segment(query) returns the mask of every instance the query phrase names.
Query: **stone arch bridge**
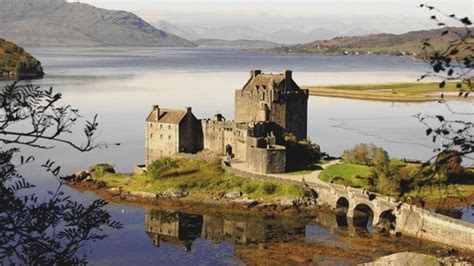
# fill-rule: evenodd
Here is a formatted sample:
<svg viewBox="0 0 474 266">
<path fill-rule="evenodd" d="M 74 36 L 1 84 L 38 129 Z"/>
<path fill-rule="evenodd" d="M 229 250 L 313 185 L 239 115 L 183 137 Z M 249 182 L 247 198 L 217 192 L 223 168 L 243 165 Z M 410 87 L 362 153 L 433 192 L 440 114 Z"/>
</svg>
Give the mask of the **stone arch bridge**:
<svg viewBox="0 0 474 266">
<path fill-rule="evenodd" d="M 370 227 L 376 225 L 382 222 L 389 222 L 391 233 L 409 236 L 424 240 L 440 243 L 456 248 L 474 252 L 474 224 L 456 219 L 429 211 L 406 203 L 401 202 L 394 198 L 385 196 L 355 188 L 334 184 L 326 183 L 316 178 L 312 178 L 311 182 L 305 181 L 304 183 L 317 192 L 317 204 L 321 206 L 326 206 L 336 211 L 336 215 L 341 213 L 345 216 L 348 223 L 357 226 L 367 227 L 368 222 Z M 245 170 L 223 164 L 223 168 L 228 172 L 243 177 L 263 179 L 278 180 L 285 182 L 301 184 L 301 179 L 296 179 L 295 176 L 264 174 L 253 173 Z M 363 219 L 356 219 L 362 213 Z"/>
<path fill-rule="evenodd" d="M 370 222 L 369 226 L 375 226 L 384 222 L 389 223 L 391 232 L 397 234 L 401 234 L 418 238 L 425 240 L 441 243 L 461 249 L 470 251 L 474 251 L 474 224 L 456 219 L 429 211 L 416 206 L 401 202 L 394 198 L 370 192 L 360 189 L 333 184 L 321 183 L 306 183 L 317 192 L 319 204 L 327 206 L 336 211 L 336 214 L 346 214 L 348 222 L 357 225 L 358 221 L 364 223 Z M 365 226 L 368 224 L 360 224 L 359 225 Z M 356 219 L 362 216 L 361 220 Z"/>
</svg>

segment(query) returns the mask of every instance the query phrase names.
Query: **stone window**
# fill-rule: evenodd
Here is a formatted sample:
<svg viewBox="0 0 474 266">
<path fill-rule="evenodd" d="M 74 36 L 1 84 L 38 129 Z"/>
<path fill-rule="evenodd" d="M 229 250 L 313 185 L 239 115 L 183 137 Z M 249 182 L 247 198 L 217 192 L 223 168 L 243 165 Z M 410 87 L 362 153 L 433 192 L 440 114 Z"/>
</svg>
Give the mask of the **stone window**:
<svg viewBox="0 0 474 266">
<path fill-rule="evenodd" d="M 153 123 L 150 123 L 150 128 L 153 128 Z"/>
<path fill-rule="evenodd" d="M 171 125 L 168 125 L 168 129 L 171 129 Z"/>
<path fill-rule="evenodd" d="M 169 135 L 168 138 L 168 140 L 171 140 L 171 135 Z"/>
<path fill-rule="evenodd" d="M 153 133 L 151 133 L 150 136 L 150 138 L 153 138 Z"/>
<path fill-rule="evenodd" d="M 160 135 L 160 139 L 164 138 L 163 137 L 163 135 Z"/>
<path fill-rule="evenodd" d="M 163 127 L 162 123 L 161 125 L 160 123 L 160 129 L 164 128 Z"/>
</svg>

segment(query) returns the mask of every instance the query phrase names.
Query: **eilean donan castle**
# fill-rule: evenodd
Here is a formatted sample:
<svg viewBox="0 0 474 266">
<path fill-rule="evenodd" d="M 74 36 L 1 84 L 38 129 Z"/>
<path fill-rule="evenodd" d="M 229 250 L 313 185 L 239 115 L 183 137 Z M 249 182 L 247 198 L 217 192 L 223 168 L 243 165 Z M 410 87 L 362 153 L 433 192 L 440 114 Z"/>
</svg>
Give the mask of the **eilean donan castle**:
<svg viewBox="0 0 474 266">
<path fill-rule="evenodd" d="M 307 114 L 308 90 L 300 89 L 292 78 L 292 71 L 288 70 L 281 74 L 266 74 L 258 70 L 252 70 L 250 78 L 242 89 L 235 90 L 235 121 L 227 121 L 221 114 L 217 114 L 211 119 L 197 119 L 192 112 L 192 108 L 180 109 L 165 109 L 155 105 L 146 120 L 146 166 L 161 157 L 174 155 L 180 153 L 195 153 L 205 149 L 210 150 L 221 156 L 230 155 L 236 160 L 246 162 L 249 171 L 260 173 L 280 173 L 285 172 L 286 164 L 286 149 L 282 144 L 285 135 L 293 134 L 297 139 L 303 139 L 307 137 Z"/>
</svg>

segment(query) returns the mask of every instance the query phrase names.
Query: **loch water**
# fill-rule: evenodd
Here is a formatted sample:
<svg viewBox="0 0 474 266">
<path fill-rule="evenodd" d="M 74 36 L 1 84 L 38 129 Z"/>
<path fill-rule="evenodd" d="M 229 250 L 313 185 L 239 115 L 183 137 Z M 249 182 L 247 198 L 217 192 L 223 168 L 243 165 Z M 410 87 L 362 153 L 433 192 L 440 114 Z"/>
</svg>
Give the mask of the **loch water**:
<svg viewBox="0 0 474 266">
<path fill-rule="evenodd" d="M 414 81 L 428 69 L 427 65 L 407 57 L 375 56 L 337 56 L 265 54 L 231 49 L 205 48 L 176 49 L 166 48 L 32 48 L 26 49 L 42 62 L 46 73 L 45 79 L 30 82 L 45 87 L 51 86 L 64 95 L 64 102 L 78 108 L 85 117 L 99 116 L 101 141 L 111 143 L 119 142 L 121 145 L 84 153 L 59 145 L 53 150 L 40 151 L 22 148 L 22 153 L 36 155 L 38 163 L 19 170 L 37 185 L 37 190 L 42 193 L 54 187 L 56 181 L 38 169 L 38 164 L 50 158 L 56 160 L 64 172 L 74 172 L 99 162 L 111 163 L 119 172 L 131 172 L 134 166 L 144 162 L 144 120 L 153 104 L 169 108 L 191 107 L 198 118 L 212 117 L 218 111 L 230 121 L 233 117 L 234 90 L 241 88 L 249 78 L 250 69 L 261 69 L 265 72 L 280 72 L 291 68 L 295 80 L 300 86 Z M 367 240 L 367 237 L 354 237 L 337 226 L 337 218 L 326 214 L 308 219 L 291 219 L 278 217 L 230 216 L 223 214 L 188 213 L 169 210 L 147 210 L 139 207 L 111 204 L 108 208 L 114 218 L 124 223 L 126 228 L 112 233 L 106 240 L 88 244 L 84 249 L 93 265 L 137 265 L 146 263 L 167 265 L 184 264 L 258 264 L 281 260 L 285 250 L 293 250 L 296 257 L 302 251 L 315 252 L 322 261 L 333 264 L 348 264 L 369 259 L 357 254 L 368 254 L 368 243 L 374 243 L 371 251 L 381 256 L 394 252 L 401 247 L 389 238 Z M 308 135 L 311 140 L 319 144 L 324 152 L 337 156 L 344 150 L 362 142 L 373 143 L 386 149 L 392 157 L 425 160 L 433 156 L 433 150 L 440 145 L 425 136 L 425 127 L 413 116 L 419 113 L 471 120 L 463 114 L 474 111 L 470 102 L 454 101 L 447 106 L 436 102 L 420 103 L 401 103 L 377 102 L 312 96 L 309 100 Z M 84 202 L 91 202 L 96 197 L 89 193 L 80 193 L 69 188 L 64 189 L 75 198 Z M 473 207 L 465 207 L 461 219 L 473 221 Z M 74 134 L 71 139 L 80 142 L 82 136 Z M 412 250 L 421 249 L 414 244 Z M 0 81 L 2 87 L 6 81 Z"/>
</svg>

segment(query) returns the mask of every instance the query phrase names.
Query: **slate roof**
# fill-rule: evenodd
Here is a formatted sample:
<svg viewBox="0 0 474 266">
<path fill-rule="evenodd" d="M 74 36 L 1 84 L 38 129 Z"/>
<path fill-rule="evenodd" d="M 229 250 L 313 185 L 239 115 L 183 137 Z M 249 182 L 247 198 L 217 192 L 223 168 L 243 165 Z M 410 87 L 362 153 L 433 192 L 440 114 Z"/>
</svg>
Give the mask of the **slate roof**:
<svg viewBox="0 0 474 266">
<path fill-rule="evenodd" d="M 281 74 L 259 74 L 248 81 L 244 86 L 243 90 L 250 91 L 260 88 L 261 89 L 267 89 L 273 86 L 274 89 L 293 91 L 299 90 L 300 89 L 296 83 L 292 79 L 289 88 L 285 88 L 286 81 L 285 74 L 283 73 Z"/>
<path fill-rule="evenodd" d="M 161 117 L 157 118 L 157 113 L 153 109 L 145 121 L 150 122 L 155 122 L 173 124 L 179 124 L 186 115 L 187 114 L 187 110 L 176 109 L 160 108 L 160 116 Z"/>
</svg>

